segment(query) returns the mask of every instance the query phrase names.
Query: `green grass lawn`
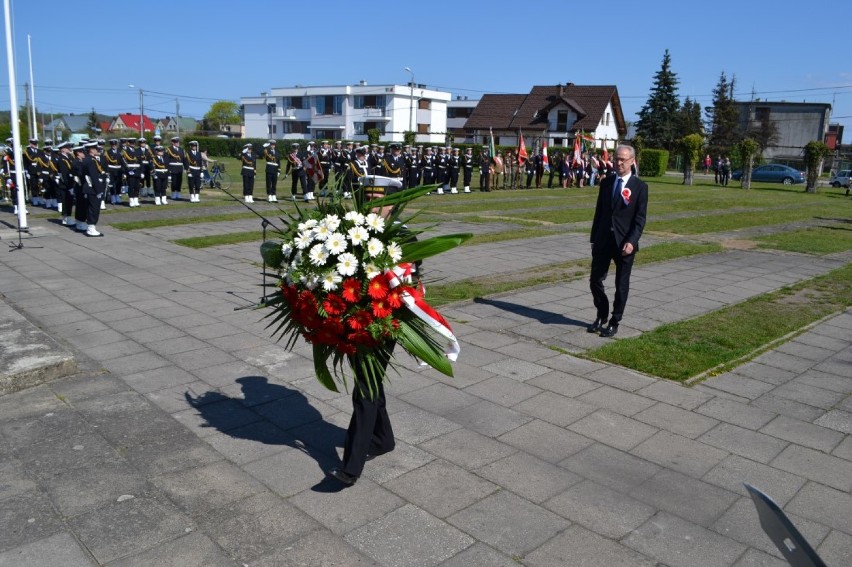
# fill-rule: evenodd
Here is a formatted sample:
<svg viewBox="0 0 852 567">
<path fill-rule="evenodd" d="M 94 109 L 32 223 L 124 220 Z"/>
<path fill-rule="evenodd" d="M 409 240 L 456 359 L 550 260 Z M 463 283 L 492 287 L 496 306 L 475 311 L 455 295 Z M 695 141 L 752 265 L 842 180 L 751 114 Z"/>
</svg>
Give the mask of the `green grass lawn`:
<svg viewBox="0 0 852 567">
<path fill-rule="evenodd" d="M 852 250 L 852 218 L 849 222 L 838 225 L 832 225 L 820 226 L 807 229 L 788 232 L 784 232 L 757 238 L 760 247 L 803 253 L 823 255 Z"/>
</svg>

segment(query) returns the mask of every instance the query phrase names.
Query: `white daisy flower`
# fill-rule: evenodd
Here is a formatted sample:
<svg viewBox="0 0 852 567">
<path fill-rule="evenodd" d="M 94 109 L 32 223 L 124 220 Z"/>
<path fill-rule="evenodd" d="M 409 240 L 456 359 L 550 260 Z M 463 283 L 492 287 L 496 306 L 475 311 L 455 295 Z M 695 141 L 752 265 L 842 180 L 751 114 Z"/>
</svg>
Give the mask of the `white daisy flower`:
<svg viewBox="0 0 852 567">
<path fill-rule="evenodd" d="M 298 230 L 301 232 L 311 229 L 317 226 L 318 222 L 316 219 L 310 219 L 298 224 Z"/>
<path fill-rule="evenodd" d="M 358 246 L 369 239 L 369 235 L 366 229 L 362 226 L 356 226 L 349 229 L 348 234 L 350 240 L 354 246 Z"/>
<path fill-rule="evenodd" d="M 388 243 L 387 250 L 388 254 L 393 262 L 399 262 L 402 256 L 402 251 L 400 245 L 395 242 Z"/>
<path fill-rule="evenodd" d="M 332 270 L 324 274 L 322 281 L 322 285 L 324 290 L 329 292 L 337 289 L 339 285 L 342 281 L 342 276 L 333 270 Z"/>
<path fill-rule="evenodd" d="M 363 214 L 359 212 L 355 211 L 348 211 L 344 217 L 346 221 L 351 221 L 354 225 L 359 226 L 364 224 L 365 218 Z"/>
<path fill-rule="evenodd" d="M 289 258 L 289 257 L 293 250 L 293 247 L 288 243 L 283 243 L 282 246 L 281 250 L 282 254 L 285 258 Z"/>
<path fill-rule="evenodd" d="M 317 240 L 321 241 L 325 241 L 329 236 L 333 232 L 329 230 L 328 226 L 323 223 L 321 223 L 312 229 L 312 233 Z"/>
<path fill-rule="evenodd" d="M 345 236 L 340 233 L 336 232 L 331 234 L 330 234 L 325 243 L 325 246 L 329 253 L 336 255 L 346 251 L 347 247 L 347 242 Z"/>
<path fill-rule="evenodd" d="M 333 232 L 337 230 L 342 220 L 336 215 L 331 214 L 325 217 L 320 224 L 324 224 L 328 229 Z"/>
<path fill-rule="evenodd" d="M 318 266 L 324 266 L 329 256 L 328 252 L 323 244 L 316 244 L 311 248 L 309 256 L 311 264 Z"/>
<path fill-rule="evenodd" d="M 308 247 L 312 243 L 313 239 L 311 232 L 307 230 L 299 233 L 299 234 L 294 241 L 296 246 L 299 250 L 303 250 Z"/>
<path fill-rule="evenodd" d="M 374 257 L 381 253 L 384 249 L 384 245 L 381 241 L 376 238 L 371 238 L 367 244 L 367 249 L 370 256 Z"/>
<path fill-rule="evenodd" d="M 358 266 L 358 261 L 354 254 L 350 253 L 343 253 L 338 257 L 337 272 L 342 276 L 351 276 L 355 274 Z"/>
<path fill-rule="evenodd" d="M 383 272 L 379 267 L 372 263 L 367 263 L 364 267 L 366 274 L 366 279 L 370 280 L 381 273 Z"/>
<path fill-rule="evenodd" d="M 379 215 L 375 213 L 371 213 L 366 216 L 365 221 L 368 227 L 375 232 L 383 233 L 384 227 L 384 218 Z"/>
</svg>

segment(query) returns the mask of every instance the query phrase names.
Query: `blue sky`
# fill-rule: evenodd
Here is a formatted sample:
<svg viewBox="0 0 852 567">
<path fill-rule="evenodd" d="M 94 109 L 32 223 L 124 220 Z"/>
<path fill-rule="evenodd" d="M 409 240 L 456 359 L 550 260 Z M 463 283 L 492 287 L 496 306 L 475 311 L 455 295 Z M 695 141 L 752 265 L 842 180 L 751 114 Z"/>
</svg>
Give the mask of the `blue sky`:
<svg viewBox="0 0 852 567">
<path fill-rule="evenodd" d="M 738 100 L 750 100 L 752 91 L 765 100 L 833 102 L 832 121 L 852 127 L 852 64 L 845 30 L 852 18 L 852 4 L 848 0 L 798 1 L 627 2 L 589 3 L 492 0 L 488 2 L 430 0 L 426 2 L 323 2 L 188 0 L 125 2 L 90 0 L 84 4 L 54 0 L 12 0 L 18 84 L 28 81 L 27 34 L 31 35 L 36 98 L 40 112 L 85 113 L 93 107 L 101 113 L 138 112 L 138 87 L 145 89 L 145 113 L 157 117 L 175 114 L 177 98 L 182 115 L 200 118 L 214 100 L 255 96 L 273 86 L 352 84 L 364 79 L 370 84 L 407 83 L 411 76 L 402 68 L 411 67 L 417 82 L 474 99 L 486 93 L 527 93 L 532 85 L 565 83 L 617 85 L 627 119 L 632 121 L 645 101 L 666 47 L 670 50 L 681 98 L 689 96 L 706 106 L 721 72 L 736 76 Z M 0 80 L 0 108 L 9 108 L 8 78 L 5 72 Z M 7 50 L 2 44 L 4 71 Z"/>
</svg>

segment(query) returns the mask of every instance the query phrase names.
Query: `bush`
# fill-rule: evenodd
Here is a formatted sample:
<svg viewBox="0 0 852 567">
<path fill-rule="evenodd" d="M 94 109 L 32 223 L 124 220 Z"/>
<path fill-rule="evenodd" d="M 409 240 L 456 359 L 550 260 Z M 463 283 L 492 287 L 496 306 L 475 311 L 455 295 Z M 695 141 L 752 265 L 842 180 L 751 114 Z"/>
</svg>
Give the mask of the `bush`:
<svg viewBox="0 0 852 567">
<path fill-rule="evenodd" d="M 638 169 L 642 176 L 653 177 L 659 177 L 664 175 L 665 173 L 669 158 L 669 151 L 658 149 L 644 149 L 639 156 Z"/>
</svg>

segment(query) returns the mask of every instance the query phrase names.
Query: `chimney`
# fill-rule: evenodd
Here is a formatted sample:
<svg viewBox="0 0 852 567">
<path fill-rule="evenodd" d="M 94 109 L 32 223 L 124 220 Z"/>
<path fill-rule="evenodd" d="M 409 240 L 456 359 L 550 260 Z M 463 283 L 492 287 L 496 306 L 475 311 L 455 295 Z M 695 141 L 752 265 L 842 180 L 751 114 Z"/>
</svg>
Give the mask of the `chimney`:
<svg viewBox="0 0 852 567">
<path fill-rule="evenodd" d="M 368 84 L 366 80 L 360 80 L 359 83 L 360 86 L 367 86 Z"/>
<path fill-rule="evenodd" d="M 575 84 L 571 82 L 567 82 L 566 86 L 570 87 L 574 87 L 575 85 Z"/>
<path fill-rule="evenodd" d="M 559 96 L 562 97 L 564 96 L 564 86 L 560 83 L 559 85 L 558 83 Z"/>
</svg>

